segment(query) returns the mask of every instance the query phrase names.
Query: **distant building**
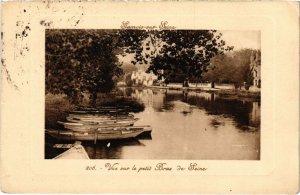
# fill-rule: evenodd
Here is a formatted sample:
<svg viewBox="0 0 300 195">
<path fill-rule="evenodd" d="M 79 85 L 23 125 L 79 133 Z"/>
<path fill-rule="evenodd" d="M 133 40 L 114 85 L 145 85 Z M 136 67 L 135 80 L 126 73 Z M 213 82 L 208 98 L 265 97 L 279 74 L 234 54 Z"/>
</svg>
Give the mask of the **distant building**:
<svg viewBox="0 0 300 195">
<path fill-rule="evenodd" d="M 253 86 L 250 87 L 250 90 L 257 91 L 259 91 L 261 87 L 261 57 L 259 52 L 254 52 L 251 54 L 250 61 L 250 67 L 251 73 L 253 77 Z"/>
<path fill-rule="evenodd" d="M 134 85 L 140 85 L 149 86 L 153 85 L 153 83 L 156 79 L 157 81 L 157 76 L 152 73 L 146 73 L 146 72 L 142 70 L 137 70 L 139 71 L 134 71 L 131 76 L 132 82 L 133 80 Z"/>
</svg>

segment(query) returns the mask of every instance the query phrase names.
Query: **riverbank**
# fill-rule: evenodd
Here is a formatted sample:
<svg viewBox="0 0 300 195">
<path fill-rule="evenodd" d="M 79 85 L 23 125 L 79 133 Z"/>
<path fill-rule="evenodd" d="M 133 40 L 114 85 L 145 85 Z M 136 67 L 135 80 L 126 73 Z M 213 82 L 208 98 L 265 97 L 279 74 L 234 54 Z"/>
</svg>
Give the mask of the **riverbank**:
<svg viewBox="0 0 300 195">
<path fill-rule="evenodd" d="M 47 94 L 45 97 L 45 128 L 53 128 L 55 129 L 61 126 L 56 121 L 65 121 L 67 115 L 66 111 L 71 111 L 82 108 L 90 107 L 89 102 L 88 94 L 83 94 L 83 101 L 80 105 L 76 105 L 71 102 L 69 97 L 65 95 L 61 94 L 54 95 L 52 94 Z M 96 103 L 95 107 L 107 106 L 114 107 L 127 107 L 127 111 L 136 113 L 141 112 L 145 109 L 145 105 L 137 100 L 133 98 L 127 98 L 122 96 L 120 97 L 115 94 L 99 94 Z"/>
<path fill-rule="evenodd" d="M 232 99 L 244 98 L 259 99 L 261 98 L 261 94 L 260 91 L 252 91 L 242 90 L 228 89 L 212 88 L 194 87 L 183 87 L 175 86 L 177 87 L 171 86 L 145 86 L 145 88 L 160 89 L 178 90 L 187 91 L 206 92 L 212 92 L 217 94 L 222 97 Z"/>
<path fill-rule="evenodd" d="M 260 92 L 252 92 L 241 90 L 227 91 L 229 90 L 220 90 L 216 92 L 219 96 L 220 97 L 224 99 L 233 99 L 254 100 L 260 100 L 261 96 Z"/>
<path fill-rule="evenodd" d="M 230 160 L 260 160 L 260 110 L 261 106 L 259 101 L 244 101 L 244 99 L 238 98 L 231 92 L 221 95 L 217 95 L 218 92 L 201 92 L 189 91 L 187 94 L 180 90 L 153 89 L 139 87 L 141 88 L 123 88 L 114 93 L 115 97 L 125 96 L 137 100 L 145 105 L 145 110 L 134 115 L 138 120 L 134 125 L 151 125 L 153 131 L 151 135 L 153 139 L 137 139 L 109 142 L 97 142 L 96 146 L 92 144 L 84 143 L 84 146 L 91 159 L 147 159 L 152 160 L 165 158 L 166 159 L 179 159 L 211 160 L 215 159 Z M 54 130 L 58 119 L 64 121 L 64 111 L 72 108 L 68 103 L 68 97 L 61 95 L 46 95 L 46 125 L 51 126 Z M 62 143 L 61 141 L 51 140 L 48 136 L 45 140 L 45 158 L 52 158 L 60 153 L 53 153 L 53 144 Z M 109 101 L 107 98 L 100 102 Z M 201 148 L 201 150 L 195 150 L 195 148 Z M 232 97 L 238 99 L 230 99 Z"/>
</svg>

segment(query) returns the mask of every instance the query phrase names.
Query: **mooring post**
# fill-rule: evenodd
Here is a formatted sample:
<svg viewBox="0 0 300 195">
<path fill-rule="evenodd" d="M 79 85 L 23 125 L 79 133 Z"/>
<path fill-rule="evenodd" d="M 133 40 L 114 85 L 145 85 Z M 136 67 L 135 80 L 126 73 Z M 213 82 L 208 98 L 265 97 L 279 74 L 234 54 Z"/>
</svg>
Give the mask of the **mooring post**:
<svg viewBox="0 0 300 195">
<path fill-rule="evenodd" d="M 60 141 L 61 137 L 60 139 L 60 129 L 57 130 L 57 135 L 58 139 L 56 140 Z"/>
<path fill-rule="evenodd" d="M 98 144 L 97 143 L 97 137 L 98 133 L 97 135 L 97 129 L 95 130 L 94 141 L 94 145 Z"/>
</svg>

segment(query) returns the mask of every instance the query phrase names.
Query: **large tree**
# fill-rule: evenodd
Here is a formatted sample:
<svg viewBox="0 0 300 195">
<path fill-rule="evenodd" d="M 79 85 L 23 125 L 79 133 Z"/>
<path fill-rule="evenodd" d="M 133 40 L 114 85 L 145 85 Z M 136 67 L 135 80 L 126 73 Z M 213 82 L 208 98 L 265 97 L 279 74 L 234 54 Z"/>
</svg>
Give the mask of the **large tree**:
<svg viewBox="0 0 300 195">
<path fill-rule="evenodd" d="M 204 72 L 206 72 L 211 59 L 215 56 L 233 49 L 233 47 L 226 46 L 225 41 L 221 40 L 222 34 L 214 30 L 165 30 L 155 32 L 153 38 L 152 36 L 149 43 L 153 43 L 155 50 L 150 52 L 150 56 L 151 60 L 148 72 L 152 71 L 155 74 L 160 78 L 164 78 L 166 82 L 174 82 L 195 81 L 199 80 Z"/>
<path fill-rule="evenodd" d="M 123 74 L 117 55 L 124 55 L 124 52 L 136 54 L 134 56 L 141 56 L 141 43 L 144 39 L 145 33 L 144 31 L 131 30 L 124 31 L 116 30 L 74 30 L 70 29 L 66 30 L 50 30 L 50 29 L 46 31 L 46 92 L 57 94 L 58 93 L 63 93 L 69 96 L 74 103 L 79 103 L 83 92 L 88 92 L 90 95 L 91 104 L 94 105 L 97 97 L 97 93 L 103 93 L 110 92 L 113 88 L 115 83 L 114 78 L 122 75 Z"/>
<path fill-rule="evenodd" d="M 73 101 L 80 101 L 83 92 L 88 92 L 91 96 L 91 104 L 95 104 L 97 93 L 109 92 L 113 89 L 115 82 L 115 78 L 122 75 L 122 71 L 119 61 L 119 56 L 133 55 L 132 64 L 150 64 L 148 71 L 152 71 L 160 80 L 163 76 L 167 82 L 174 80 L 197 80 L 201 78 L 202 73 L 206 71 L 211 58 L 228 50 L 232 50 L 232 47 L 226 47 L 224 42 L 221 38 L 222 34 L 214 30 L 165 30 L 161 31 L 155 30 L 148 31 L 144 30 L 80 30 L 76 29 L 60 30 L 46 30 L 46 92 L 57 93 L 66 93 Z"/>
<path fill-rule="evenodd" d="M 253 79 L 250 64 L 250 59 L 252 54 L 258 52 L 260 55 L 260 50 L 246 49 L 241 49 L 241 50 L 230 52 L 225 55 L 219 55 L 213 58 L 209 67 L 208 68 L 208 72 L 203 74 L 203 80 L 206 81 L 222 83 L 233 83 L 236 88 L 243 86 L 245 83 L 247 87 L 248 86 L 252 85 Z"/>
</svg>

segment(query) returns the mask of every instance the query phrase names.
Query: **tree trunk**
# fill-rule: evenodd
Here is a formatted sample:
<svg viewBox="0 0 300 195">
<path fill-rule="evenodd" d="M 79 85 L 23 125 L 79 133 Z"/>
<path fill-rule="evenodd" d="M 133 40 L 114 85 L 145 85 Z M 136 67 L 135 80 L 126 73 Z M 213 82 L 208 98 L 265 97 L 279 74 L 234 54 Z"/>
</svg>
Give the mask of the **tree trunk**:
<svg viewBox="0 0 300 195">
<path fill-rule="evenodd" d="M 189 83 L 188 85 L 189 82 L 188 79 L 185 79 L 183 82 L 183 87 L 189 87 Z"/>
<path fill-rule="evenodd" d="M 94 92 L 91 92 L 90 97 L 90 106 L 92 107 L 96 107 L 97 96 L 97 92 L 96 91 L 92 91 Z"/>
<path fill-rule="evenodd" d="M 79 91 L 75 90 L 76 91 L 73 91 L 69 94 L 67 94 L 71 100 L 71 103 L 77 106 L 81 104 L 82 102 L 81 93 Z"/>
</svg>

